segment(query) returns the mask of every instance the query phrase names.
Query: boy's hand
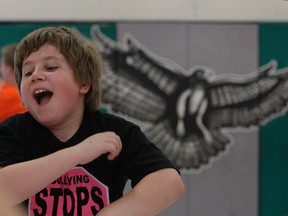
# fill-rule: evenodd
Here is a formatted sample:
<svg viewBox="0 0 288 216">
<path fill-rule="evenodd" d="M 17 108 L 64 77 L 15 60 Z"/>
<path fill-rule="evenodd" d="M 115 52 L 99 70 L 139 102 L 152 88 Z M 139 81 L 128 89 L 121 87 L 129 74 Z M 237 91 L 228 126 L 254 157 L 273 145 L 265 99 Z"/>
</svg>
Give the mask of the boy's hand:
<svg viewBox="0 0 288 216">
<path fill-rule="evenodd" d="M 87 138 L 77 145 L 73 147 L 75 147 L 79 154 L 80 160 L 80 164 L 86 164 L 92 161 L 97 158 L 101 155 L 107 153 L 107 157 L 109 160 L 113 160 L 120 154 L 122 147 L 122 143 L 119 136 L 117 135 L 113 132 L 101 132 L 103 133 L 98 133 Z"/>
</svg>

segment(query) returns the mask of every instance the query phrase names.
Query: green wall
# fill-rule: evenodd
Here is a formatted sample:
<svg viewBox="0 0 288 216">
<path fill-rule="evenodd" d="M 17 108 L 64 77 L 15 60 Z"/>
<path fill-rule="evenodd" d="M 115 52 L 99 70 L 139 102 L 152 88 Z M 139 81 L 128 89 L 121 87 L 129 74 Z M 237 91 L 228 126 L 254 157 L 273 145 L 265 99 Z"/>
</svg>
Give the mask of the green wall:
<svg viewBox="0 0 288 216">
<path fill-rule="evenodd" d="M 0 23 L 0 47 L 8 43 L 15 43 L 19 42 L 22 38 L 32 31 L 40 27 L 51 26 L 62 26 L 75 27 L 84 35 L 88 37 L 90 37 L 90 31 L 91 25 L 95 24 L 93 23 Z M 109 23 L 100 23 L 99 25 L 102 32 L 114 39 L 115 39 L 116 35 L 116 31 L 115 24 Z"/>
<path fill-rule="evenodd" d="M 260 189 L 260 216 L 288 216 L 288 162 L 288 115 L 285 115 L 271 122 L 260 129 Z M 272 59 L 276 59 L 278 62 L 278 68 L 288 67 L 288 24 L 280 23 L 264 23 L 259 25 L 259 64 L 263 65 Z"/>
</svg>

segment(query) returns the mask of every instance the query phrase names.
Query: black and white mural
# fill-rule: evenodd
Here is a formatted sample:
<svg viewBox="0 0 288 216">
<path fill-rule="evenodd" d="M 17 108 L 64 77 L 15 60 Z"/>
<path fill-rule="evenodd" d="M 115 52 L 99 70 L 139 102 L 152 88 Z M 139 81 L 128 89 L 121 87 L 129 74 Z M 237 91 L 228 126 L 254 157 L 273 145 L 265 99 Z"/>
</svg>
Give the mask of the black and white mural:
<svg viewBox="0 0 288 216">
<path fill-rule="evenodd" d="M 230 74 L 218 75 L 213 69 L 206 66 L 194 66 L 187 70 L 171 60 L 159 56 L 148 49 L 131 34 L 126 33 L 120 42 L 115 42 L 104 35 L 95 25 L 91 30 L 91 36 L 99 48 L 104 62 L 104 71 L 102 83 L 103 89 L 103 103 L 108 110 L 123 116 L 140 125 L 144 132 L 164 153 L 176 166 L 184 172 L 199 172 L 208 167 L 224 155 L 229 153 L 229 149 L 234 142 L 229 132 L 239 130 L 252 130 L 285 112 L 287 108 L 288 94 L 288 68 L 277 69 L 277 62 L 272 60 L 265 65 L 243 75 Z"/>
</svg>

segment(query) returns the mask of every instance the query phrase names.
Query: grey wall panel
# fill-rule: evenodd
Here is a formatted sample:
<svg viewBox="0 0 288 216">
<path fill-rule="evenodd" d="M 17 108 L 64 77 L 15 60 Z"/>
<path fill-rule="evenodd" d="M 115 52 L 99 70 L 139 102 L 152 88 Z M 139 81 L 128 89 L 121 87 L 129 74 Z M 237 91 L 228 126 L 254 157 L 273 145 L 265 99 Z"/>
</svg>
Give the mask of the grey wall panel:
<svg viewBox="0 0 288 216">
<path fill-rule="evenodd" d="M 121 39 L 125 33 L 129 32 L 142 44 L 154 53 L 162 57 L 170 59 L 174 61 L 187 70 L 196 65 L 205 65 L 215 70 L 217 75 L 233 73 L 245 75 L 258 69 L 258 30 L 257 25 L 249 24 L 224 24 L 174 23 L 117 23 L 118 35 L 118 39 Z M 197 174 L 185 173 L 181 173 L 186 186 L 187 193 L 181 200 L 160 214 L 164 216 L 209 216 L 213 215 L 220 216 L 256 216 L 258 211 L 257 201 L 258 193 L 258 133 L 257 128 L 253 130 L 236 131 L 231 129 L 229 132 L 233 140 L 233 144 L 228 153 L 213 163 L 211 167 Z"/>
</svg>

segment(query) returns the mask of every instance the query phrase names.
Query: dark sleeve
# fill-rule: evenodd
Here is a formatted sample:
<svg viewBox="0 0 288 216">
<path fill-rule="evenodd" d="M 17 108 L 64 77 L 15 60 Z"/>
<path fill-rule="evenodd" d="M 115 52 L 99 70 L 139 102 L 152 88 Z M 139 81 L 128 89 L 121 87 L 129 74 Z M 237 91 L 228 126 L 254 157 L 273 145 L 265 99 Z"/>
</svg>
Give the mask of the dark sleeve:
<svg viewBox="0 0 288 216">
<path fill-rule="evenodd" d="M 16 132 L 10 127 L 6 125 L 1 124 L 0 127 L 0 167 L 2 167 L 16 163 L 21 162 L 28 160 L 28 156 L 27 147 L 22 140 L 19 134 Z"/>
<path fill-rule="evenodd" d="M 124 174 L 131 180 L 132 187 L 136 185 L 139 181 L 147 175 L 158 170 L 166 168 L 175 168 L 172 164 L 160 150 L 153 143 L 149 141 L 139 127 L 129 122 L 123 121 L 121 126 L 122 130 L 121 138 L 123 147 L 122 151 L 119 157 L 121 159 L 121 163 Z"/>
</svg>

